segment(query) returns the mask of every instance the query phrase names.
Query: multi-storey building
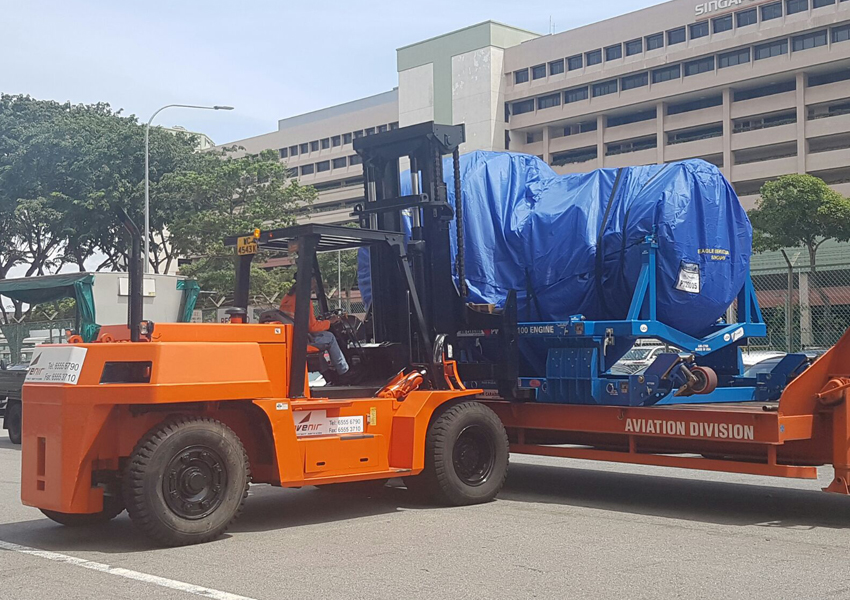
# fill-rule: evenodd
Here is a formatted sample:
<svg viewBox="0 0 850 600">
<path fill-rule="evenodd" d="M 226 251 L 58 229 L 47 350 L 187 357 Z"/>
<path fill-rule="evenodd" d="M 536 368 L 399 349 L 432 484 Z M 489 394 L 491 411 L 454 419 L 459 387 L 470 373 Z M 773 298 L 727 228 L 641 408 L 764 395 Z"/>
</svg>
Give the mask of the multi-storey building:
<svg viewBox="0 0 850 600">
<path fill-rule="evenodd" d="M 399 86 L 391 92 L 280 121 L 278 132 L 236 142 L 251 152 L 273 147 L 304 183 L 314 184 L 321 192 L 313 219 L 329 223 L 347 220 L 350 206 L 362 198 L 362 174 L 349 142 L 354 136 L 429 120 L 467 124 L 467 142 L 461 150 L 483 149 L 519 151 L 537 155 L 562 173 L 701 157 L 719 166 L 734 185 L 746 208 L 752 207 L 763 182 L 786 173 L 813 173 L 845 195 L 850 195 L 850 0 L 673 0 L 646 9 L 554 35 L 543 36 L 490 21 L 398 49 Z"/>
</svg>

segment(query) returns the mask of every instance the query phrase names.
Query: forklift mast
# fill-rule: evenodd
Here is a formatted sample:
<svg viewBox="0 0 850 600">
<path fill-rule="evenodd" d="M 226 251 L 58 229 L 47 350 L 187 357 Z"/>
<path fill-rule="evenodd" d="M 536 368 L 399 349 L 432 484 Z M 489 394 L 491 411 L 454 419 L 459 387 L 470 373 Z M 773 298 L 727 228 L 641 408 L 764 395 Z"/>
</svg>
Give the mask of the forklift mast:
<svg viewBox="0 0 850 600">
<path fill-rule="evenodd" d="M 431 361 L 432 343 L 441 333 L 454 338 L 461 324 L 464 305 L 452 278 L 452 257 L 449 231 L 454 215 L 443 178 L 443 156 L 453 154 L 457 166 L 459 145 L 465 141 L 464 125 L 440 125 L 428 122 L 354 140 L 354 149 L 362 159 L 364 174 L 365 202 L 355 208 L 354 215 L 360 219 L 360 228 L 405 233 L 409 237 L 406 250 L 415 288 L 420 298 L 411 298 L 398 267 L 398 261 L 389 248 L 373 248 L 370 254 L 372 285 L 372 313 L 375 342 L 411 339 L 411 362 L 422 363 Z M 403 169 L 409 169 L 411 194 L 401 195 L 401 179 Z M 416 302 L 420 303 L 422 324 L 413 324 L 410 317 L 417 318 Z M 421 331 L 429 332 L 428 339 L 422 339 Z"/>
</svg>

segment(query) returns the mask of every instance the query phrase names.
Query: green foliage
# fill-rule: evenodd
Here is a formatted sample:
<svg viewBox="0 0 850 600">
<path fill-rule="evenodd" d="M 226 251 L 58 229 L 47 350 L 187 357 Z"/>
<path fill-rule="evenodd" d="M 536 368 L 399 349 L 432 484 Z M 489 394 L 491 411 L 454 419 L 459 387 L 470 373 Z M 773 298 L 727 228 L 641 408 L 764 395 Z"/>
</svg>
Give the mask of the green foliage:
<svg viewBox="0 0 850 600">
<path fill-rule="evenodd" d="M 105 104 L 80 105 L 36 100 L 26 96 L 0 95 L 0 228 L 9 234 L 0 238 L 0 279 L 16 264 L 28 264 L 27 276 L 53 272 L 64 264 L 75 264 L 81 271 L 85 261 L 96 253 L 106 256 L 102 267 L 116 268 L 125 262 L 127 244 L 115 222 L 115 209 L 123 206 L 141 226 L 143 219 L 144 129 L 134 117 L 125 117 Z M 160 241 L 166 237 L 174 198 L 159 198 L 157 185 L 164 175 L 182 169 L 191 169 L 196 158 L 194 138 L 184 134 L 174 135 L 155 127 L 151 132 L 151 227 L 153 242 L 166 262 L 169 251 Z M 164 263 L 155 265 L 155 271 L 165 267 Z"/>
<path fill-rule="evenodd" d="M 803 246 L 808 249 L 812 260 L 818 247 L 827 239 L 850 241 L 850 201 L 828 187 L 824 181 L 814 176 L 793 174 L 780 177 L 776 180 L 765 183 L 761 190 L 761 198 L 756 208 L 748 213 L 754 229 L 754 250 L 760 251 Z"/>
</svg>

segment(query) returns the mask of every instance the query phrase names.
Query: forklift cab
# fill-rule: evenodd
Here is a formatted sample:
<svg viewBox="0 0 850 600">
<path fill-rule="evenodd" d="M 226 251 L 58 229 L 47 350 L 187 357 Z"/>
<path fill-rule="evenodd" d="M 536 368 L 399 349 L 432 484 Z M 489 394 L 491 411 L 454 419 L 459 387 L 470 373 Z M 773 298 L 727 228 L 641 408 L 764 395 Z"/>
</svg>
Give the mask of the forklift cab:
<svg viewBox="0 0 850 600">
<path fill-rule="evenodd" d="M 404 310 L 409 316 L 408 325 L 419 326 L 418 335 L 407 326 L 408 335 L 392 339 L 377 339 L 373 332 L 367 332 L 365 341 L 354 335 L 341 339 L 341 346 L 356 377 L 351 384 L 324 386 L 321 394 L 337 397 L 378 390 L 401 371 L 415 363 L 412 359 L 412 347 L 419 340 L 427 338 L 413 278 L 405 252 L 404 236 L 400 233 L 359 229 L 330 225 L 308 224 L 267 231 L 256 230 L 253 235 L 226 238 L 225 245 L 240 248 L 253 244 L 257 247 L 239 253 L 236 280 L 235 308 L 229 311 L 237 323 L 248 322 L 247 310 L 250 284 L 250 268 L 257 249 L 297 254 L 296 267 L 302 281 L 315 280 L 320 313 L 330 314 L 317 255 L 322 252 L 367 248 L 373 253 L 383 252 L 395 257 L 395 281 L 401 288 L 403 298 L 410 299 L 411 311 Z M 313 310 L 310 285 L 298 285 L 296 289 L 295 315 L 271 311 L 267 322 L 281 322 L 293 327 L 291 361 L 290 397 L 303 397 L 306 372 L 319 370 L 320 353 L 309 341 L 309 311 Z M 393 316 L 373 313 L 371 321 L 373 325 Z"/>
</svg>

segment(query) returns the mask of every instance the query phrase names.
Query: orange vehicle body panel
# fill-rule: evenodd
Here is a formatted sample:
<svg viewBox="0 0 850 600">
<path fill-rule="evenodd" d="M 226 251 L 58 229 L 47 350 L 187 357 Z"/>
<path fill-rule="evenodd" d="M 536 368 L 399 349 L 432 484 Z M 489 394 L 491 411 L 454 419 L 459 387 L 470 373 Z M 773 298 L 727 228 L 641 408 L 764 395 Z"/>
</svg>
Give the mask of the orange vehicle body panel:
<svg viewBox="0 0 850 600">
<path fill-rule="evenodd" d="M 93 513 L 102 510 L 102 491 L 92 480 L 97 471 L 117 471 L 146 432 L 171 415 L 194 414 L 218 419 L 236 431 L 249 455 L 253 481 L 291 487 L 415 474 L 423 470 L 425 437 L 432 414 L 443 404 L 477 393 L 481 390 L 413 391 L 403 398 L 373 397 L 338 400 L 311 397 L 311 390 L 305 386 L 304 398 L 287 398 L 292 326 L 278 324 L 157 324 L 150 342 L 127 343 L 126 327 L 104 327 L 99 336 L 114 341 L 75 345 L 88 351 L 76 384 L 26 383 L 24 389 L 22 500 L 27 505 L 67 513 Z M 151 362 L 149 383 L 100 383 L 106 362 Z M 360 431 L 331 433 L 327 423 L 353 417 Z"/>
</svg>

